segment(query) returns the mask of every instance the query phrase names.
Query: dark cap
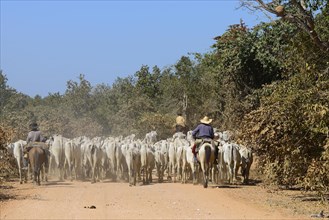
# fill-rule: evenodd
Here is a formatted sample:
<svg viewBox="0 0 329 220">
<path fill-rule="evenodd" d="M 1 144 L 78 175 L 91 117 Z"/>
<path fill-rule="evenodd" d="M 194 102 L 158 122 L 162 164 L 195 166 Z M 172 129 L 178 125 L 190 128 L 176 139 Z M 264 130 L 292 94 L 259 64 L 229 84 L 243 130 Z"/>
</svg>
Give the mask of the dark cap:
<svg viewBox="0 0 329 220">
<path fill-rule="evenodd" d="M 38 128 L 38 124 L 35 122 L 34 122 L 30 124 L 30 127 L 33 129 Z"/>
</svg>

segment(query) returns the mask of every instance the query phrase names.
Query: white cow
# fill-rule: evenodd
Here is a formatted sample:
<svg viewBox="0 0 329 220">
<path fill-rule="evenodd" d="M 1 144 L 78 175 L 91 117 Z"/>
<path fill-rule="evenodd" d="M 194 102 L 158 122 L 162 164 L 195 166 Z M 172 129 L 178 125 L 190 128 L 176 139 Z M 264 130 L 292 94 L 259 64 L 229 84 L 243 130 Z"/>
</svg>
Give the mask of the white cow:
<svg viewBox="0 0 329 220">
<path fill-rule="evenodd" d="M 181 138 L 185 138 L 182 136 L 177 136 L 176 138 L 175 136 L 174 143 L 175 147 L 174 147 L 176 151 L 175 153 L 176 157 L 176 167 L 175 165 L 177 172 L 177 179 L 182 181 L 183 182 L 182 174 L 183 170 L 183 160 L 187 160 L 184 157 L 184 146 L 183 139 Z"/>
<path fill-rule="evenodd" d="M 76 155 L 75 156 L 78 147 L 74 141 L 69 139 L 64 139 L 64 152 L 65 158 L 64 167 L 68 166 L 67 167 L 68 175 L 71 181 L 73 181 L 73 175 L 72 173 L 75 165 L 75 161 Z M 76 172 L 76 169 L 75 170 Z"/>
<path fill-rule="evenodd" d="M 81 178 L 83 174 L 82 173 L 82 147 L 81 149 L 82 144 L 85 140 L 85 137 L 76 137 L 78 138 L 74 138 L 73 141 L 75 145 L 75 147 L 73 153 L 73 166 L 75 173 L 75 179 L 78 179 L 79 176 Z"/>
<path fill-rule="evenodd" d="M 8 149 L 11 154 L 12 154 L 16 161 L 18 166 L 19 176 L 20 180 L 20 184 L 24 183 L 22 179 L 24 175 L 24 182 L 27 182 L 27 172 L 22 170 L 23 162 L 23 148 L 27 143 L 28 142 L 21 140 L 19 140 L 13 143 L 8 145 Z"/>
<path fill-rule="evenodd" d="M 191 171 L 193 184 L 195 185 L 198 184 L 199 174 L 199 166 L 198 168 L 197 164 L 194 159 L 194 154 L 193 154 L 191 146 L 190 145 L 186 147 L 185 146 L 186 161 L 187 165 L 186 166 L 186 174 L 184 175 L 187 175 L 188 169 L 188 167 Z"/>
<path fill-rule="evenodd" d="M 148 147 L 147 152 L 147 158 L 148 164 L 147 168 L 148 170 L 148 174 L 147 179 L 149 183 L 152 183 L 153 179 L 152 178 L 152 173 L 155 167 L 155 152 L 154 148 L 150 147 Z"/>
<path fill-rule="evenodd" d="M 108 159 L 110 175 L 114 181 L 117 179 L 117 168 L 116 151 L 118 150 L 119 146 L 119 142 L 114 138 L 108 138 L 104 144 L 106 154 Z"/>
<path fill-rule="evenodd" d="M 224 143 L 223 146 L 223 160 L 225 168 L 223 169 L 227 171 L 227 176 L 229 183 L 233 183 L 236 182 L 237 178 L 238 169 L 239 169 L 241 161 L 241 156 L 239 150 L 239 145 L 238 145 L 234 143 Z"/>
<path fill-rule="evenodd" d="M 159 183 L 163 182 L 164 174 L 164 173 L 168 166 L 168 159 L 169 161 L 168 154 L 168 144 L 166 140 L 162 140 L 156 143 L 155 143 L 154 147 L 155 153 L 154 151 L 155 159 L 156 169 L 158 177 L 158 181 Z"/>
<path fill-rule="evenodd" d="M 126 151 L 128 148 L 129 144 L 133 142 L 133 139 L 126 139 L 122 142 L 118 143 L 118 145 L 115 152 L 116 162 L 116 175 L 119 179 L 123 180 L 128 179 L 128 169 L 126 160 L 125 155 L 126 157 Z"/>
<path fill-rule="evenodd" d="M 49 148 L 51 155 L 49 165 L 51 169 L 53 163 L 55 162 L 57 168 L 59 172 L 59 180 L 62 181 L 64 180 L 64 168 L 65 154 L 64 147 L 65 141 L 62 135 L 55 135 L 51 138 L 50 145 L 50 150 Z"/>
<path fill-rule="evenodd" d="M 88 164 L 90 166 L 91 174 L 91 183 L 95 183 L 96 181 L 101 179 L 101 171 L 100 173 L 101 165 L 101 160 L 103 156 L 104 152 L 101 148 L 103 144 L 103 143 L 99 137 L 95 138 L 94 138 L 90 141 L 84 144 L 84 160 L 85 158 L 84 164 L 87 168 Z"/>
<path fill-rule="evenodd" d="M 83 167 L 84 178 L 85 177 L 92 177 L 92 181 L 90 182 L 94 183 L 95 181 L 94 177 L 93 179 L 95 172 L 94 174 L 92 170 L 93 162 L 97 163 L 96 162 L 98 161 L 93 161 L 92 156 L 93 152 L 94 152 L 96 147 L 93 142 L 92 140 L 86 140 L 81 146 L 83 158 L 83 163 L 82 161 Z"/>
<path fill-rule="evenodd" d="M 136 185 L 137 180 L 137 176 L 140 171 L 141 164 L 140 153 L 137 145 L 136 142 L 130 142 L 132 143 L 125 144 L 123 145 L 125 156 L 125 158 L 128 170 L 128 178 L 129 186 Z"/>
<path fill-rule="evenodd" d="M 218 178 L 219 182 L 222 182 L 228 178 L 227 172 L 227 168 L 225 163 L 224 160 L 224 150 L 223 145 L 226 143 L 223 141 L 219 141 L 218 150 L 218 162 L 217 166 L 218 174 Z"/>
<path fill-rule="evenodd" d="M 247 146 L 240 145 L 240 150 L 239 150 L 241 157 L 241 173 L 243 178 L 243 182 L 244 184 L 248 184 L 249 182 L 249 176 L 250 168 L 253 162 L 253 156 L 251 148 L 245 147 Z"/>
<path fill-rule="evenodd" d="M 182 148 L 182 153 L 181 157 L 182 165 L 181 164 L 182 172 L 182 183 L 186 183 L 190 176 L 190 174 L 195 174 L 195 169 L 194 156 L 192 152 L 192 148 L 190 147 L 190 143 L 185 139 L 180 139 L 179 141 Z"/>
<path fill-rule="evenodd" d="M 146 142 L 148 144 L 152 144 L 156 143 L 157 139 L 157 133 L 156 131 L 152 131 L 148 133 L 147 133 L 145 137 L 144 142 Z"/>
<path fill-rule="evenodd" d="M 174 180 L 172 181 L 176 182 L 176 174 L 177 158 L 176 153 L 177 151 L 176 146 L 173 141 L 169 140 L 168 157 L 169 155 L 168 172 L 168 177 L 171 181 L 173 175 Z"/>
<path fill-rule="evenodd" d="M 138 145 L 140 149 L 139 151 L 140 151 L 141 164 L 141 168 L 142 178 L 143 184 L 148 184 L 149 182 L 148 176 L 149 176 L 148 152 L 148 148 L 149 148 L 147 143 L 143 142 L 139 142 Z"/>
</svg>

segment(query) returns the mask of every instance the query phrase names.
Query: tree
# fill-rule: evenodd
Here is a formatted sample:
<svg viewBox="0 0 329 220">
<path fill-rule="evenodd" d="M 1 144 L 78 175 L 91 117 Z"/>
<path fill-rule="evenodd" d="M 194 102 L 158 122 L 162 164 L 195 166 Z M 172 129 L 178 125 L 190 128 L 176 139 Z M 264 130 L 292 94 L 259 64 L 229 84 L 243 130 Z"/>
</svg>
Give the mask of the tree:
<svg viewBox="0 0 329 220">
<path fill-rule="evenodd" d="M 79 74 L 79 82 L 76 82 L 71 80 L 67 82 L 67 88 L 65 94 L 67 104 L 71 107 L 76 117 L 77 116 L 85 115 L 89 113 L 93 106 L 93 101 L 91 97 L 91 91 L 92 87 L 90 83 L 90 82 L 85 79 L 83 74 Z"/>
<path fill-rule="evenodd" d="M 328 24 L 329 22 L 327 18 L 328 16 L 328 9 L 327 0 L 251 0 L 253 1 L 242 0 L 242 5 L 250 9 L 255 10 L 259 9 L 274 15 L 290 22 L 296 25 L 299 29 L 304 31 L 310 36 L 312 40 L 321 50 L 329 52 L 329 45 L 328 38 L 323 37 L 322 32 L 327 30 Z M 316 19 L 317 16 L 321 16 L 321 13 L 326 21 L 327 26 L 323 26 L 318 19 Z"/>
</svg>

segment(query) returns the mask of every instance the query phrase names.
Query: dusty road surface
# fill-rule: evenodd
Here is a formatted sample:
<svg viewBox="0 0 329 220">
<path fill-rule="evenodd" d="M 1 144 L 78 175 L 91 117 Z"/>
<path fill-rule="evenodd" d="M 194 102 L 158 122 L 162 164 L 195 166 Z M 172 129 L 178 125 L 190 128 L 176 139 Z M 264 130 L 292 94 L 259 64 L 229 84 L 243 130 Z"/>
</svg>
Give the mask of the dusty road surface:
<svg viewBox="0 0 329 220">
<path fill-rule="evenodd" d="M 69 181 L 62 182 L 50 181 L 47 183 L 42 183 L 41 186 L 35 186 L 31 183 L 23 184 L 16 183 L 11 182 L 7 189 L 1 188 L 14 197 L 0 202 L 0 219 L 120 219 L 301 219 L 306 217 L 304 216 L 295 214 L 288 210 L 267 204 L 267 200 L 272 199 L 257 186 L 210 186 L 206 190 L 200 185 L 173 183 L 155 183 L 148 185 L 140 185 L 129 188 L 128 183 L 117 183 L 108 181 L 95 183 L 76 181 L 71 182 Z M 96 209 L 90 209 L 93 205 Z"/>
</svg>

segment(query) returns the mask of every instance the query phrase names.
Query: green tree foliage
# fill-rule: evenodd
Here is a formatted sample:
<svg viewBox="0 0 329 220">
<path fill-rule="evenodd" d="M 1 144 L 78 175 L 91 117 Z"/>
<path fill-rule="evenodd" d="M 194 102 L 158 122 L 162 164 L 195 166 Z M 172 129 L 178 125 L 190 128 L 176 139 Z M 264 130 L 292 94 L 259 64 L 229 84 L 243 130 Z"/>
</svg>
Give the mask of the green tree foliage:
<svg viewBox="0 0 329 220">
<path fill-rule="evenodd" d="M 93 105 L 93 101 L 91 97 L 91 93 L 92 87 L 90 83 L 85 79 L 83 74 L 80 74 L 79 78 L 79 82 L 76 82 L 71 80 L 67 82 L 67 88 L 66 93 L 65 95 L 67 104 L 72 110 L 75 116 L 82 116 L 86 114 L 91 111 L 94 106 Z"/>
<path fill-rule="evenodd" d="M 263 85 L 270 83 L 281 78 L 281 71 L 275 58 L 275 54 L 271 53 L 270 47 L 267 43 L 275 44 L 284 43 L 280 39 L 270 38 L 272 42 L 268 42 L 269 40 L 267 35 L 269 31 L 264 28 L 252 30 L 248 29 L 242 21 L 236 25 L 231 25 L 227 32 L 220 36 L 216 37 L 216 43 L 212 46 L 216 49 L 213 55 L 218 60 L 217 68 L 212 68 L 215 72 L 214 76 L 217 82 L 218 91 L 217 93 L 218 101 L 218 109 L 223 122 L 224 127 L 232 129 L 238 126 L 241 119 L 247 110 L 243 103 L 246 96 L 250 94 L 253 90 L 258 89 Z M 266 56 L 269 52 L 272 56 Z"/>
<path fill-rule="evenodd" d="M 156 99 L 160 94 L 159 85 L 161 74 L 160 69 L 156 66 L 153 67 L 153 73 L 149 72 L 149 67 L 143 65 L 140 70 L 135 73 L 135 77 L 137 78 L 135 88 L 136 86 L 137 93 L 140 93 L 145 95 L 151 99 Z"/>
</svg>

